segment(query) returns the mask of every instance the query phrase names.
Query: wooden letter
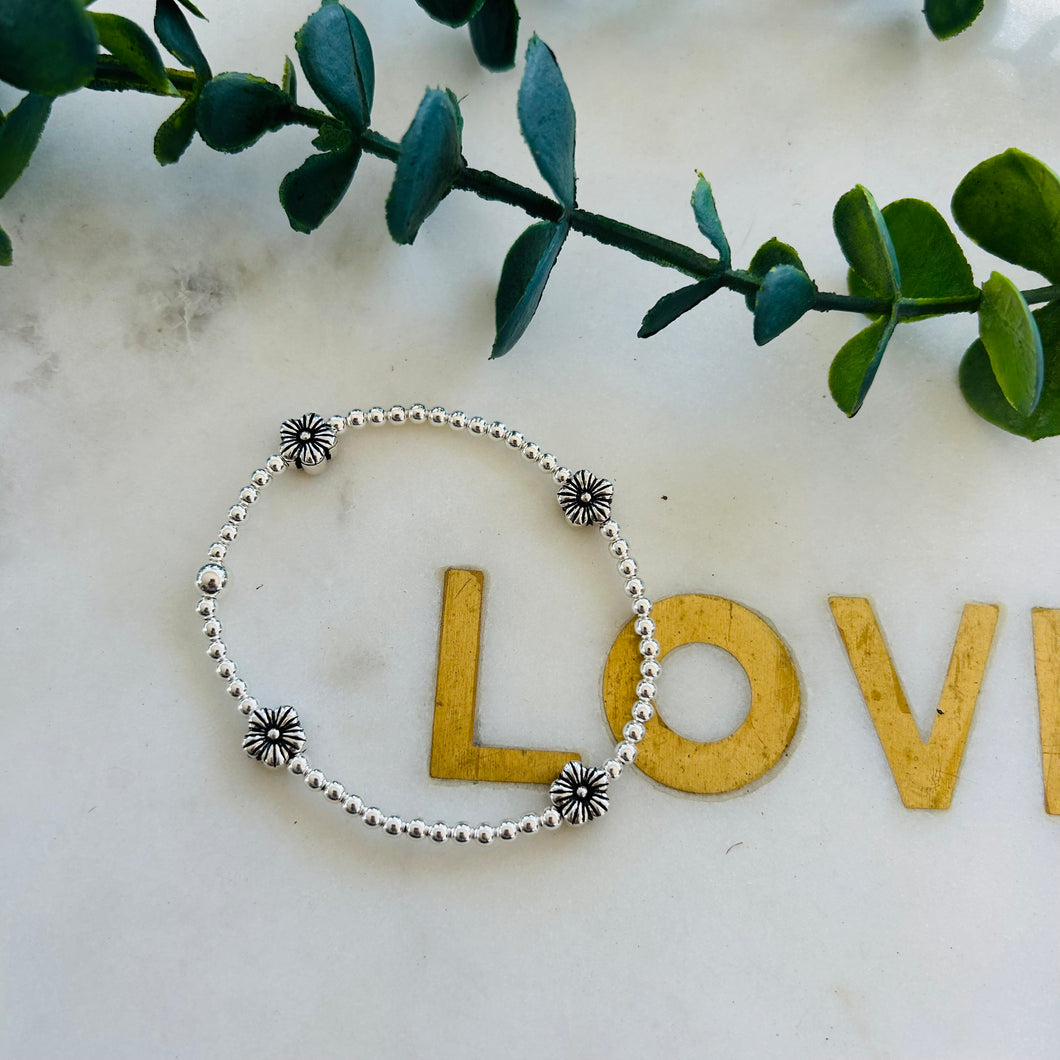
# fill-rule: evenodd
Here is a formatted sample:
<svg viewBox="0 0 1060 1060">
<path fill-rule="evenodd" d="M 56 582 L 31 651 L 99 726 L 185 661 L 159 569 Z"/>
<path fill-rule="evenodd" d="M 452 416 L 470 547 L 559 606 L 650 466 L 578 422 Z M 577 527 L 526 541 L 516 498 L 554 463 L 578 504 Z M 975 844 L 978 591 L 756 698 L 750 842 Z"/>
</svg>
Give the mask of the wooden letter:
<svg viewBox="0 0 1060 1060">
<path fill-rule="evenodd" d="M 910 808 L 944 809 L 949 807 L 1000 609 L 992 605 L 970 604 L 965 606 L 929 739 L 922 740 L 868 599 L 832 597 L 829 604 L 904 805 Z"/>
<path fill-rule="evenodd" d="M 1036 675 L 1038 691 L 1041 740 L 1046 809 L 1049 814 L 1060 814 L 1060 609 L 1032 609 L 1032 617 Z"/>
<path fill-rule="evenodd" d="M 730 736 L 717 741 L 695 742 L 677 734 L 664 723 L 656 703 L 656 716 L 646 725 L 647 733 L 638 750 L 636 765 L 654 780 L 675 789 L 698 794 L 712 794 L 733 791 L 761 777 L 776 764 L 794 735 L 800 711 L 799 683 L 792 658 L 779 636 L 762 617 L 732 601 L 714 596 L 688 594 L 657 601 L 652 610 L 662 657 L 682 644 L 705 643 L 717 645 L 732 654 L 746 671 L 751 686 L 751 706 L 747 718 Z M 605 710 L 613 733 L 618 740 L 629 716 L 640 666 L 639 641 L 630 622 L 617 637 L 606 662 L 603 691 Z"/>
<path fill-rule="evenodd" d="M 445 574 L 430 765 L 429 772 L 434 778 L 550 784 L 568 761 L 580 759 L 575 752 L 529 750 L 479 746 L 474 741 L 475 717 L 483 584 L 483 572 L 475 570 L 449 569 Z"/>
</svg>

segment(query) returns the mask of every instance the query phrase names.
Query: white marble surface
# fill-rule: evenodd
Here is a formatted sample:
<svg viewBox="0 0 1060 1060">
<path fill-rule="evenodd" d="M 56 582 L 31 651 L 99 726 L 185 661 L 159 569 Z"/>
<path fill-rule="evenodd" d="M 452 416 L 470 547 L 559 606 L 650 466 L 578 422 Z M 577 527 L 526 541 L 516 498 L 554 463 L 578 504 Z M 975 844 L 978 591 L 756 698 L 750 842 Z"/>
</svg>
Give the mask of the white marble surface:
<svg viewBox="0 0 1060 1060">
<path fill-rule="evenodd" d="M 0 207 L 17 259 L 3 277 L 0 372 L 6 443 L 0 455 L 5 768 L 0 783 L 0 1055 L 7 1057 L 517 1057 L 1050 1058 L 1058 1049 L 1059 822 L 1044 812 L 1029 609 L 1058 605 L 1056 441 L 1033 445 L 990 428 L 966 409 L 953 377 L 973 321 L 936 320 L 899 332 L 862 414 L 848 423 L 827 397 L 826 368 L 853 321 L 816 316 L 760 351 L 739 300 L 723 294 L 648 343 L 634 338 L 641 314 L 679 277 L 572 236 L 529 334 L 506 360 L 488 364 L 495 276 L 523 215 L 461 194 L 444 203 L 410 250 L 389 242 L 381 214 L 392 168 L 367 158 L 342 208 L 310 239 L 289 231 L 274 189 L 309 150 L 306 131 L 288 130 L 233 159 L 194 145 L 180 165 L 161 170 L 149 155 L 165 101 L 81 95 L 60 102 L 32 167 Z M 612 476 L 621 517 L 652 593 L 717 592 L 764 613 L 791 646 L 802 679 L 803 717 L 784 763 L 752 788 L 725 799 L 679 795 L 631 771 L 601 827 L 488 849 L 426 848 L 357 827 L 289 778 L 267 775 L 240 752 L 242 726 L 204 656 L 190 583 L 223 513 L 290 413 L 419 400 L 508 420 L 571 462 Z M 914 0 L 659 4 L 525 1 L 523 40 L 535 29 L 556 51 L 577 106 L 581 205 L 697 244 L 687 199 L 698 167 L 710 178 L 739 263 L 773 233 L 796 245 L 821 286 L 840 287 L 845 270 L 829 229 L 833 201 L 860 181 L 882 202 L 913 194 L 942 207 L 972 164 L 1010 145 L 1057 165 L 1055 12 L 1048 3 L 994 3 L 971 32 L 944 46 L 930 38 Z M 605 655 L 628 611 L 601 548 L 560 526 L 543 478 L 449 436 L 419 440 L 379 433 L 351 441 L 326 478 L 277 487 L 241 540 L 227 638 L 262 697 L 297 703 L 327 768 L 400 812 L 496 818 L 542 801 L 538 789 L 432 781 L 427 775 L 441 571 L 456 564 L 488 572 L 479 736 L 485 742 L 574 748 L 599 761 L 610 747 L 598 689 Z M 903 810 L 826 604 L 831 593 L 872 597 L 920 725 L 929 725 L 963 604 L 1000 603 L 1002 615 L 951 810 Z M 518 74 L 482 74 L 462 35 L 431 24 L 409 0 L 359 5 L 378 57 L 376 128 L 400 137 L 427 82 L 462 96 L 468 161 L 540 187 L 514 121 Z M 739 669 L 705 647 L 675 657 L 659 702 L 671 726 L 694 738 L 714 739 L 738 724 L 748 694 Z M 199 37 L 213 65 L 277 76 L 308 6 L 235 3 L 211 7 Z M 147 3 L 120 8 L 148 22 Z M 971 247 L 978 277 L 992 265 Z"/>
</svg>

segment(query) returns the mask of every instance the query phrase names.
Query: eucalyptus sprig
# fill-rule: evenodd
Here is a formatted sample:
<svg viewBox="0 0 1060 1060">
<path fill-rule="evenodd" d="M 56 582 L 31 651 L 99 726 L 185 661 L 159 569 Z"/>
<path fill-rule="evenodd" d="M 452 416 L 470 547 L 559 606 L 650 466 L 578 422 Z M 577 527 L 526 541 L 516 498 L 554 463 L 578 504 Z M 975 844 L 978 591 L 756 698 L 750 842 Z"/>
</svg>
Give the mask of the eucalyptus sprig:
<svg viewBox="0 0 1060 1060">
<path fill-rule="evenodd" d="M 712 255 L 577 206 L 574 106 L 554 53 L 536 36 L 530 39 L 518 96 L 518 124 L 551 197 L 465 162 L 463 125 L 457 97 L 447 89 L 428 88 L 400 143 L 370 128 L 376 74 L 370 40 L 355 14 L 334 0 L 325 0 L 294 35 L 301 71 L 325 110 L 299 105 L 295 69 L 288 58 L 279 84 L 246 72 L 212 73 L 178 0 L 157 0 L 153 27 L 162 45 L 185 69 L 165 69 L 147 33 L 114 15 L 69 20 L 61 48 L 38 52 L 28 60 L 0 41 L 0 77 L 30 91 L 0 126 L 0 194 L 9 188 L 28 160 L 56 93 L 83 85 L 96 89 L 131 89 L 181 97 L 181 105 L 159 126 L 154 154 L 163 165 L 177 160 L 197 133 L 208 146 L 226 153 L 242 152 L 270 132 L 292 124 L 313 128 L 315 151 L 282 179 L 278 195 L 292 227 L 307 234 L 320 226 L 343 199 L 364 152 L 393 161 L 397 171 L 385 206 L 388 230 L 397 243 L 412 244 L 423 223 L 453 189 L 518 207 L 535 219 L 510 248 L 499 274 L 493 358 L 507 354 L 529 327 L 566 238 L 574 231 L 687 275 L 694 281 L 661 298 L 644 316 L 639 335 L 655 334 L 724 288 L 741 294 L 753 316 L 753 337 L 760 346 L 776 338 L 810 311 L 847 311 L 871 318 L 836 354 L 828 377 L 834 400 L 849 417 L 860 409 L 896 327 L 936 315 L 977 312 L 980 334 L 963 355 L 960 384 L 971 407 L 990 422 L 1031 439 L 1060 433 L 1060 180 L 1042 163 L 1015 148 L 986 160 L 966 175 L 954 193 L 951 212 L 962 231 L 991 254 L 1041 274 L 1050 285 L 1022 292 L 998 271 L 978 287 L 960 245 L 937 209 L 918 199 L 902 199 L 881 209 L 860 184 L 839 198 L 832 225 L 849 268 L 848 293 L 820 291 L 794 249 L 776 238 L 764 243 L 744 269 L 735 267 L 711 186 L 701 173 L 691 195 L 692 216 Z M 0 0 L 0 12 L 20 6 L 25 19 L 15 34 L 30 42 L 39 29 L 36 7 L 81 6 L 74 0 Z M 84 24 L 111 54 L 96 56 L 87 68 Z M 180 0 L 186 10 L 201 17 L 189 0 Z"/>
</svg>

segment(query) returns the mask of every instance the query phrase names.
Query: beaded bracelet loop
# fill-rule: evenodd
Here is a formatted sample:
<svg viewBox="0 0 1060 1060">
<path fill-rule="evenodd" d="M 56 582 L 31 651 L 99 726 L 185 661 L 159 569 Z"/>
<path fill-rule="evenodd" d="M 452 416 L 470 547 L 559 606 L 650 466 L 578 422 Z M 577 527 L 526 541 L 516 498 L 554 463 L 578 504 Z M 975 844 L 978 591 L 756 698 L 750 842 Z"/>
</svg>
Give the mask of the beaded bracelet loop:
<svg viewBox="0 0 1060 1060">
<path fill-rule="evenodd" d="M 207 653 L 247 723 L 242 745 L 247 755 L 270 768 L 284 767 L 352 817 L 389 835 L 446 842 L 491 844 L 495 839 L 514 840 L 520 835 L 559 829 L 562 824 L 582 825 L 605 814 L 609 805 L 609 786 L 636 757 L 637 747 L 654 712 L 653 700 L 660 668 L 651 604 L 617 522 L 611 518 L 612 483 L 586 470 L 570 471 L 551 454 L 504 424 L 420 404 L 352 411 L 325 419 L 314 412 L 287 419 L 281 426 L 279 451 L 251 474 L 208 551 L 208 561 L 199 571 L 195 583 L 201 595 L 195 610 L 206 621 L 201 629 L 208 642 Z M 552 478 L 561 512 L 575 527 L 597 527 L 607 543 L 632 604 L 642 660 L 629 720 L 611 758 L 598 767 L 569 761 L 549 789 L 550 804 L 543 810 L 497 824 L 429 823 L 419 818 L 408 820 L 375 807 L 309 763 L 305 733 L 296 710 L 291 705 L 263 706 L 252 696 L 224 641 L 216 604 L 229 579 L 224 561 L 262 491 L 290 466 L 310 474 L 325 469 L 338 438 L 349 429 L 410 423 L 444 427 L 470 435 L 497 440 Z"/>
</svg>

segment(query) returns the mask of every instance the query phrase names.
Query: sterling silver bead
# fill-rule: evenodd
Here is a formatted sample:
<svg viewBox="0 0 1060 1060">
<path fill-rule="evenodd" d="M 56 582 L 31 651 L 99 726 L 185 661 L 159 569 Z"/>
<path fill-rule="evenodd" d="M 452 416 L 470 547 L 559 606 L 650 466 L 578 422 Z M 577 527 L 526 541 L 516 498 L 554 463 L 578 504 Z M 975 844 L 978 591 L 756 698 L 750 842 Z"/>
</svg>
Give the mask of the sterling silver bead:
<svg viewBox="0 0 1060 1060">
<path fill-rule="evenodd" d="M 621 774 L 623 770 L 623 766 L 622 762 L 615 759 L 608 759 L 603 765 L 603 770 L 610 779 L 617 779 Z"/>
<path fill-rule="evenodd" d="M 451 835 L 451 830 L 448 825 L 443 822 L 438 822 L 430 827 L 430 838 L 435 842 L 440 844 L 448 841 Z"/>
<path fill-rule="evenodd" d="M 408 410 L 408 417 L 411 423 L 421 424 L 427 421 L 428 410 L 422 403 L 417 403 L 410 406 Z"/>
<path fill-rule="evenodd" d="M 370 827 L 378 827 L 384 823 L 384 815 L 380 809 L 376 807 L 367 807 L 362 812 L 362 819 L 365 824 Z"/>
<path fill-rule="evenodd" d="M 475 831 L 475 837 L 476 841 L 483 845 L 491 844 L 494 840 L 495 836 L 495 831 L 493 827 L 487 824 L 481 824 Z"/>
<path fill-rule="evenodd" d="M 624 587 L 627 595 L 634 598 L 642 596 L 644 591 L 642 580 L 636 577 L 632 577 L 627 580 Z"/>
<path fill-rule="evenodd" d="M 246 696 L 247 688 L 246 682 L 238 677 L 227 686 L 226 691 L 229 696 L 234 699 L 241 700 Z"/>
<path fill-rule="evenodd" d="M 518 827 L 514 821 L 504 821 L 497 826 L 496 835 L 500 839 L 509 841 L 515 839 L 518 835 Z"/>
<path fill-rule="evenodd" d="M 196 611 L 201 617 L 210 618 L 216 614 L 216 600 L 211 597 L 203 597 L 198 602 L 196 606 Z"/>
<path fill-rule="evenodd" d="M 296 755 L 289 760 L 287 768 L 290 773 L 296 776 L 305 776 L 309 771 L 309 765 L 307 759 L 301 755 Z"/>
<path fill-rule="evenodd" d="M 538 815 L 534 814 L 528 814 L 520 819 L 518 826 L 520 831 L 525 834 L 534 834 L 540 829 L 540 819 Z"/>
<path fill-rule="evenodd" d="M 455 431 L 463 430 L 468 426 L 468 418 L 463 411 L 454 411 L 449 414 L 449 427 Z"/>
<path fill-rule="evenodd" d="M 465 823 L 459 823 L 451 829 L 451 836 L 454 841 L 458 843 L 468 843 L 472 838 L 474 833 L 472 827 Z"/>
<path fill-rule="evenodd" d="M 235 662 L 227 657 L 221 660 L 216 668 L 216 673 L 222 680 L 229 681 L 236 675 L 237 668 Z"/>
<path fill-rule="evenodd" d="M 501 440 L 507 436 L 508 432 L 507 425 L 499 421 L 493 421 L 489 427 L 489 436 L 494 439 Z"/>
<path fill-rule="evenodd" d="M 635 761 L 637 754 L 637 748 L 635 744 L 626 741 L 617 745 L 615 751 L 615 758 L 619 761 L 625 764 L 629 764 Z"/>
<path fill-rule="evenodd" d="M 235 541 L 238 535 L 238 528 L 229 522 L 222 526 L 218 532 L 218 536 L 221 541 L 228 543 Z"/>
<path fill-rule="evenodd" d="M 254 487 L 260 489 L 268 485 L 271 480 L 270 472 L 263 467 L 254 471 L 251 476 L 251 482 Z"/>
<path fill-rule="evenodd" d="M 332 431 L 337 435 L 343 433 L 347 428 L 347 424 L 345 416 L 339 415 L 335 415 L 328 418 L 327 422 Z"/>
<path fill-rule="evenodd" d="M 550 475 L 558 468 L 559 463 L 556 457 L 550 453 L 543 453 L 538 462 L 538 466 L 541 471 Z"/>
<path fill-rule="evenodd" d="M 258 701 L 253 696 L 245 696 L 238 704 L 238 709 L 241 714 L 248 716 L 258 709 L 259 705 Z"/>
<path fill-rule="evenodd" d="M 343 801 L 345 797 L 345 790 L 342 784 L 336 781 L 331 781 L 324 787 L 324 795 L 330 801 L 338 803 Z"/>
<path fill-rule="evenodd" d="M 406 826 L 406 834 L 413 839 L 419 839 L 424 838 L 427 834 L 427 825 L 421 820 L 415 819 L 408 822 Z"/>
<path fill-rule="evenodd" d="M 640 671 L 642 676 L 650 680 L 656 679 L 659 675 L 661 671 L 661 667 L 658 661 L 653 659 L 644 659 L 640 666 Z"/>
<path fill-rule="evenodd" d="M 539 818 L 541 826 L 547 829 L 555 829 L 561 826 L 563 818 L 559 811 L 554 807 L 550 807 L 541 813 Z"/>
<path fill-rule="evenodd" d="M 243 504 L 235 504 L 229 509 L 228 516 L 229 522 L 236 524 L 241 523 L 246 520 L 248 514 L 248 510 Z"/>
<path fill-rule="evenodd" d="M 353 409 L 348 412 L 346 416 L 346 422 L 348 427 L 354 429 L 363 428 L 367 420 L 365 412 L 360 409 Z"/>
<path fill-rule="evenodd" d="M 633 558 L 627 556 L 618 563 L 618 570 L 619 574 L 627 578 L 633 577 L 637 571 L 637 564 Z"/>
<path fill-rule="evenodd" d="M 209 559 L 216 561 L 224 560 L 227 556 L 228 548 L 224 542 L 219 541 L 213 543 L 208 550 L 208 555 Z"/>
<path fill-rule="evenodd" d="M 610 543 L 609 550 L 613 556 L 620 559 L 624 558 L 628 555 L 629 547 L 627 542 L 621 538 L 617 538 Z"/>
<path fill-rule="evenodd" d="M 520 432 L 513 430 L 508 432 L 505 438 L 506 444 L 513 449 L 521 449 L 525 443 L 525 436 Z"/>
<path fill-rule="evenodd" d="M 655 623 L 650 617 L 637 617 L 634 623 L 634 632 L 639 636 L 653 636 L 656 629 Z"/>
<path fill-rule="evenodd" d="M 536 462 L 540 459 L 542 451 L 540 447 L 535 443 L 530 442 L 523 445 L 522 452 L 523 457 L 532 462 Z"/>
<path fill-rule="evenodd" d="M 273 475 L 278 475 L 283 473 L 286 469 L 286 462 L 282 456 L 277 454 L 269 457 L 266 465 L 269 472 Z"/>
<path fill-rule="evenodd" d="M 369 425 L 377 426 L 387 423 L 387 412 L 381 407 L 376 406 L 369 409 L 367 413 L 367 421 Z"/>
<path fill-rule="evenodd" d="M 203 634 L 207 639 L 214 640 L 220 638 L 222 631 L 222 626 L 219 620 L 214 617 L 212 617 L 205 622 L 203 629 Z"/>
<path fill-rule="evenodd" d="M 471 435 L 478 437 L 488 434 L 489 426 L 486 420 L 481 417 L 473 417 L 468 421 L 467 428 Z"/>
<path fill-rule="evenodd" d="M 405 822 L 398 816 L 389 816 L 384 820 L 383 829 L 386 834 L 394 836 L 402 834 L 405 829 Z"/>
<path fill-rule="evenodd" d="M 635 744 L 640 742 L 644 739 L 645 733 L 645 729 L 641 722 L 635 720 L 627 723 L 623 729 L 623 735 L 626 742 Z"/>
<path fill-rule="evenodd" d="M 398 405 L 394 405 L 387 411 L 387 420 L 391 423 L 399 425 L 404 423 L 407 418 L 407 413 L 405 407 Z"/>
<path fill-rule="evenodd" d="M 428 412 L 428 421 L 431 426 L 444 426 L 447 420 L 447 414 L 445 409 L 440 406 L 435 406 Z"/>
<path fill-rule="evenodd" d="M 318 769 L 311 769 L 305 776 L 304 780 L 307 786 L 312 790 L 316 791 L 323 790 L 327 783 L 326 777 L 322 771 Z"/>
<path fill-rule="evenodd" d="M 252 486 L 245 486 L 240 492 L 239 496 L 241 505 L 246 506 L 251 505 L 257 501 L 258 497 L 258 491 Z"/>
<path fill-rule="evenodd" d="M 360 797 L 354 794 L 347 794 L 343 801 L 343 808 L 346 813 L 352 816 L 359 816 L 363 810 L 363 803 Z"/>
<path fill-rule="evenodd" d="M 643 679 L 638 684 L 636 688 L 636 695 L 639 700 L 652 700 L 656 694 L 656 686 L 654 682 L 647 679 Z"/>
<path fill-rule="evenodd" d="M 632 609 L 635 615 L 639 617 L 645 617 L 649 615 L 652 608 L 652 604 L 650 600 L 643 596 L 633 599 Z"/>
<path fill-rule="evenodd" d="M 639 647 L 640 654 L 647 658 L 654 658 L 658 657 L 660 650 L 660 645 L 654 638 L 646 637 L 641 639 Z"/>
<path fill-rule="evenodd" d="M 563 486 L 569 481 L 573 473 L 570 469 L 561 466 L 554 471 L 552 476 L 554 483 L 558 486 Z"/>
<path fill-rule="evenodd" d="M 227 647 L 225 643 L 218 639 L 214 639 L 208 646 L 207 653 L 210 658 L 215 660 L 221 660 L 225 658 L 227 654 Z"/>
<path fill-rule="evenodd" d="M 601 525 L 600 530 L 603 537 L 609 541 L 613 541 L 621 537 L 621 533 L 619 525 L 615 520 L 608 520 Z"/>
<path fill-rule="evenodd" d="M 648 701 L 637 701 L 632 708 L 631 713 L 634 719 L 643 723 L 650 721 L 655 712 L 653 704 Z"/>
<path fill-rule="evenodd" d="M 216 563 L 205 564 L 199 571 L 196 581 L 199 590 L 208 596 L 215 596 L 223 589 L 227 581 L 227 572 L 224 567 Z"/>
</svg>

